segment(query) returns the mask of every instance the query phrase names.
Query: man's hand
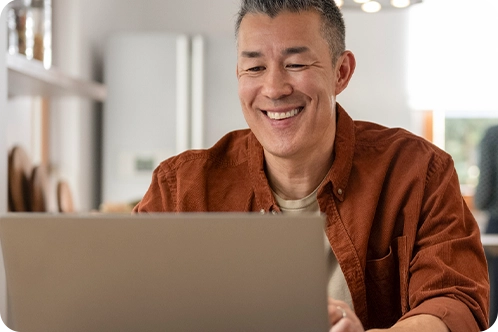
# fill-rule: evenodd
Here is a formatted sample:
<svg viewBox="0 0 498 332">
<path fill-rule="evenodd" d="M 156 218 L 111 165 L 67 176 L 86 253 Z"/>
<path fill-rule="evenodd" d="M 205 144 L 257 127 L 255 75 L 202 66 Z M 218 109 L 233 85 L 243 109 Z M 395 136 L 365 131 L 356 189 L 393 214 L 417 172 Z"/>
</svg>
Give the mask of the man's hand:
<svg viewBox="0 0 498 332">
<path fill-rule="evenodd" d="M 354 312 L 345 302 L 336 300 L 329 298 L 328 303 L 328 310 L 330 326 L 330 332 L 365 332 L 361 322 Z"/>
<path fill-rule="evenodd" d="M 365 332 L 361 322 L 354 312 L 345 302 L 336 300 L 329 298 L 328 303 L 328 310 L 330 326 L 330 332 Z M 366 331 L 368 332 L 379 332 L 383 331 L 402 332 L 418 332 L 422 331 L 441 332 L 449 332 L 449 330 L 442 320 L 432 315 L 421 314 L 416 316 L 410 317 L 397 323 L 392 327 L 388 329 L 374 329 Z"/>
<path fill-rule="evenodd" d="M 449 330 L 445 323 L 437 317 L 430 315 L 424 314 L 412 316 L 395 324 L 392 328 L 386 330 L 382 329 L 372 329 L 367 332 L 379 332 L 383 331 L 402 332 L 417 332 L 421 331 L 442 332 L 449 332 Z"/>
</svg>

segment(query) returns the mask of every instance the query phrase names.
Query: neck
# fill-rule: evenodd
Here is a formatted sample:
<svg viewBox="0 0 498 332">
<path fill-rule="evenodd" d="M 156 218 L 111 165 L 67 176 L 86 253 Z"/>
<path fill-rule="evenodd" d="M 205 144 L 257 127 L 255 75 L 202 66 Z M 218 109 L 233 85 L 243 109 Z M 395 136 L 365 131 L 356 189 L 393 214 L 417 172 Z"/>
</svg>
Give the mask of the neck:
<svg viewBox="0 0 498 332">
<path fill-rule="evenodd" d="M 327 151 L 315 151 L 303 158 L 281 158 L 265 151 L 266 171 L 272 189 L 282 198 L 288 200 L 294 200 L 303 198 L 307 196 L 317 188 L 328 173 L 333 163 L 333 141 Z"/>
</svg>

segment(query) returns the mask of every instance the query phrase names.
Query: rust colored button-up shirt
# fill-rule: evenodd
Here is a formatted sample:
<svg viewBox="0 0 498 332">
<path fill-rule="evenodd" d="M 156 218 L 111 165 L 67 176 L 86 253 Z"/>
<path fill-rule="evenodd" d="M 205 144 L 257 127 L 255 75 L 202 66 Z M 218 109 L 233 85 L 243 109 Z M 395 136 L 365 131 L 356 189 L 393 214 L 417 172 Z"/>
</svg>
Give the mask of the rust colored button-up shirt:
<svg viewBox="0 0 498 332">
<path fill-rule="evenodd" d="M 326 235 L 343 271 L 352 296 L 355 311 L 366 329 L 391 327 L 398 320 L 419 314 L 431 314 L 443 320 L 452 332 L 482 331 L 488 327 L 489 282 L 486 263 L 478 226 L 461 196 L 458 179 L 450 156 L 425 140 L 402 129 L 390 129 L 371 123 L 355 121 L 338 105 L 334 163 L 318 191 L 319 208 L 327 217 Z M 265 173 L 263 148 L 249 129 L 229 133 L 210 149 L 184 152 L 161 163 L 154 172 L 150 187 L 134 212 L 247 211 L 279 212 Z"/>
</svg>

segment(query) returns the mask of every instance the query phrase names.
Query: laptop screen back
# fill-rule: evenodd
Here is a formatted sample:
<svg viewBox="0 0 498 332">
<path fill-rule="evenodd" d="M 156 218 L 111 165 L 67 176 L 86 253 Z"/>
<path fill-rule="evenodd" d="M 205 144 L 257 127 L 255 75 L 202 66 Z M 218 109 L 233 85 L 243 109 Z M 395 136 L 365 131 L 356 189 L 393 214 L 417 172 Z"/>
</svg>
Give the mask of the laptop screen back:
<svg viewBox="0 0 498 332">
<path fill-rule="evenodd" d="M 8 326 L 17 331 L 292 331 L 328 331 L 326 284 L 326 268 L 323 235 L 323 218 L 318 216 L 296 217 L 252 214 L 214 213 L 194 214 L 120 215 L 8 214 L 0 217 L 0 235 L 6 273 L 8 301 Z"/>
</svg>

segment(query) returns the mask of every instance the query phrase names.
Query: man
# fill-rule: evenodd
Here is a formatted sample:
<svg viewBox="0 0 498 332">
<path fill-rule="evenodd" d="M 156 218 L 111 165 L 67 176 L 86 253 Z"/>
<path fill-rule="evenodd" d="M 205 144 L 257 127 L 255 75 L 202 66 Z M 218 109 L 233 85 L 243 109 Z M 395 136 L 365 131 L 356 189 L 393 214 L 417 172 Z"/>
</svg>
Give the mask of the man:
<svg viewBox="0 0 498 332">
<path fill-rule="evenodd" d="M 165 161 L 155 170 L 150 188 L 136 208 L 135 212 L 176 211 L 259 211 L 263 213 L 299 213 L 313 211 L 327 215 L 326 235 L 330 246 L 329 318 L 333 332 L 387 329 L 394 331 L 479 331 L 487 328 L 488 295 L 489 287 L 486 263 L 477 224 L 462 199 L 451 157 L 429 143 L 401 129 L 390 129 L 370 123 L 354 122 L 336 101 L 336 96 L 346 88 L 355 68 L 355 57 L 344 47 L 345 33 L 342 15 L 333 0 L 243 0 L 236 27 L 237 34 L 239 95 L 244 115 L 250 129 L 229 133 L 209 150 L 189 151 Z"/>
</svg>

